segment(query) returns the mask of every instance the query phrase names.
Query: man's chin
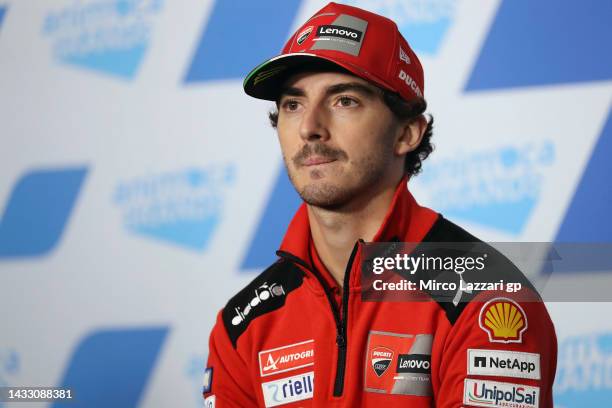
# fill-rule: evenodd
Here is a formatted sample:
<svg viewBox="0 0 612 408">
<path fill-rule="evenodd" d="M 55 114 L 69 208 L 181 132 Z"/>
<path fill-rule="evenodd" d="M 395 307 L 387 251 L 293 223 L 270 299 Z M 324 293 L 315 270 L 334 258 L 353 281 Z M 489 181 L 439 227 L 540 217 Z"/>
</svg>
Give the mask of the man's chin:
<svg viewBox="0 0 612 408">
<path fill-rule="evenodd" d="M 338 184 L 332 183 L 322 179 L 318 182 L 310 182 L 305 184 L 302 188 L 298 189 L 298 192 L 304 202 L 310 205 L 327 209 L 335 209 L 340 208 L 350 201 L 350 192 Z"/>
</svg>

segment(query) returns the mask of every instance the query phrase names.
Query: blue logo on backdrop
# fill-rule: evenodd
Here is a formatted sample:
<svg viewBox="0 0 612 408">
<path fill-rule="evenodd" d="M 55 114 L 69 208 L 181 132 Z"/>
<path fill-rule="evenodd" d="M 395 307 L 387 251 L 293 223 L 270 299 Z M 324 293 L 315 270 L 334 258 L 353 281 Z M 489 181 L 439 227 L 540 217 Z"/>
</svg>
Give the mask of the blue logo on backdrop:
<svg viewBox="0 0 612 408">
<path fill-rule="evenodd" d="M 456 0 L 430 0 L 426 1 L 418 0 L 346 0 L 342 3 L 362 8 L 385 16 L 395 21 L 400 31 L 415 51 L 422 54 L 436 54 L 454 18 L 456 6 Z"/>
<path fill-rule="evenodd" d="M 75 401 L 67 403 L 54 403 L 53 408 L 68 407 L 85 407 L 89 408 L 106 407 L 137 407 L 168 333 L 168 327 L 128 329 L 96 331 L 84 338 L 76 348 L 59 387 L 74 389 Z"/>
<path fill-rule="evenodd" d="M 18 353 L 13 349 L 0 349 L 0 387 L 6 387 L 15 386 L 12 377 L 18 374 L 20 365 L 20 358 Z M 4 408 L 6 406 L 4 402 L 0 401 L 0 408 Z"/>
<path fill-rule="evenodd" d="M 201 407 L 202 403 L 203 381 L 205 381 L 206 366 L 207 356 L 203 355 L 194 355 L 188 360 L 185 371 L 185 375 L 188 381 L 193 384 L 194 396 L 194 407 Z"/>
<path fill-rule="evenodd" d="M 610 111 L 602 132 L 599 137 L 576 191 L 557 234 L 556 241 L 605 242 L 612 242 L 612 222 L 609 216 L 610 208 L 612 201 L 612 186 L 610 182 L 610 176 L 612 172 L 612 130 L 612 111 Z"/>
<path fill-rule="evenodd" d="M 73 2 L 69 6 L 49 12 L 45 18 L 42 33 L 51 39 L 54 57 L 65 63 L 90 69 L 123 78 L 130 79 L 134 77 L 147 49 L 150 39 L 154 17 L 159 13 L 162 7 L 162 0 L 93 0 L 85 2 Z"/>
<path fill-rule="evenodd" d="M 559 343 L 558 364 L 556 377 L 553 389 L 555 404 L 567 408 L 590 407 L 601 407 L 608 406 L 612 397 L 612 332 L 571 337 Z"/>
<path fill-rule="evenodd" d="M 1 27 L 5 16 L 7 7 L 5 6 L 0 6 L 0 27 Z"/>
<path fill-rule="evenodd" d="M 261 217 L 241 268 L 244 271 L 259 269 L 265 268 L 274 262 L 276 258 L 275 253 L 279 246 L 289 223 L 300 204 L 301 200 L 291 183 L 286 172 L 284 164 L 280 170 L 276 182 L 269 199 L 266 207 Z"/>
<path fill-rule="evenodd" d="M 115 192 L 114 200 L 122 209 L 124 223 L 127 229 L 135 233 L 164 240 L 191 250 L 204 250 L 221 219 L 221 215 L 224 204 L 224 198 L 227 188 L 234 183 L 235 169 L 233 165 L 218 165 L 205 168 L 192 168 L 134 179 L 120 183 Z"/>
<path fill-rule="evenodd" d="M 544 172 L 555 160 L 555 149 L 553 143 L 548 141 L 537 143 L 531 143 L 521 146 L 508 146 L 469 154 L 465 157 L 450 159 L 429 163 L 421 176 L 415 178 L 412 183 L 429 196 L 429 200 L 436 203 L 436 209 L 446 215 L 486 225 L 513 234 L 520 234 L 526 224 L 533 209 L 538 200 L 544 179 Z"/>
<path fill-rule="evenodd" d="M 296 14 L 301 4 L 301 0 L 264 0 L 239 2 L 231 0 L 216 0 L 202 34 L 194 56 L 185 78 L 186 83 L 210 80 L 229 79 L 243 79 L 251 69 L 266 59 L 279 54 L 282 47 L 289 35 Z"/>
<path fill-rule="evenodd" d="M 48 170 L 37 170 L 29 171 L 20 178 L 13 189 L 6 205 L 4 213 L 0 222 L 0 259 L 5 258 L 23 257 L 44 255 L 52 250 L 57 244 L 62 235 L 79 193 L 87 171 L 86 167 L 71 168 Z"/>
<path fill-rule="evenodd" d="M 505 0 L 500 6 L 466 86 L 466 91 L 470 91 L 580 82 L 612 79 L 612 53 L 603 51 L 609 48 L 609 40 L 611 33 L 609 18 L 612 14 L 612 1 L 584 0 L 580 2 L 549 0 Z"/>
</svg>

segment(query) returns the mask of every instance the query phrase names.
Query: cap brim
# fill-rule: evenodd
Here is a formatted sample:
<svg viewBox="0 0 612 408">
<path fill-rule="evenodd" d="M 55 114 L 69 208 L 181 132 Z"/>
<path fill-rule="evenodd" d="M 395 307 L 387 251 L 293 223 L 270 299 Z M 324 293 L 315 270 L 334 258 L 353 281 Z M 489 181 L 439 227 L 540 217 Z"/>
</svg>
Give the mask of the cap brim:
<svg viewBox="0 0 612 408">
<path fill-rule="evenodd" d="M 278 99 L 285 83 L 289 76 L 301 71 L 325 71 L 330 70 L 347 71 L 356 75 L 372 81 L 386 88 L 391 88 L 387 84 L 354 66 L 346 62 L 320 55 L 304 53 L 292 53 L 278 56 L 266 61 L 255 68 L 248 74 L 244 81 L 243 86 L 246 93 L 251 96 L 260 99 L 274 101 Z"/>
</svg>

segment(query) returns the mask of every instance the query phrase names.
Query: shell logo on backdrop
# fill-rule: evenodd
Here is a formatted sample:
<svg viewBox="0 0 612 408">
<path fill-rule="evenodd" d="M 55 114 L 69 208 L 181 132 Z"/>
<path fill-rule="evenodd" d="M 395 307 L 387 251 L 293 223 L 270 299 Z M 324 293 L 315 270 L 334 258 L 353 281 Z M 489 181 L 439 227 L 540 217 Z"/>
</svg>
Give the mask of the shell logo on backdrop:
<svg viewBox="0 0 612 408">
<path fill-rule="evenodd" d="M 226 191 L 235 181 L 235 167 L 231 165 L 212 165 L 204 168 L 191 168 L 135 178 L 120 182 L 115 191 L 114 202 L 120 207 L 125 228 L 133 233 L 162 240 L 190 250 L 200 251 L 206 248 L 214 232 L 220 223 L 225 202 Z"/>
<path fill-rule="evenodd" d="M 601 407 L 608 406 L 612 395 L 612 332 L 602 332 L 569 337 L 559 343 L 558 366 L 553 390 L 554 394 L 555 406 L 562 408 L 585 407 Z"/>
<path fill-rule="evenodd" d="M 50 40 L 52 53 L 55 58 L 64 63 L 96 71 L 129 80 L 135 76 L 148 47 L 155 18 L 161 11 L 163 0 L 92 0 L 85 2 L 74 2 L 68 6 L 48 11 L 43 22 L 42 34 Z"/>
<path fill-rule="evenodd" d="M 387 16 L 396 22 L 400 31 L 409 42 L 412 48 L 419 54 L 436 54 L 443 41 L 446 34 L 454 19 L 457 0 L 346 0 L 341 3 L 362 8 Z"/>
<path fill-rule="evenodd" d="M 434 203 L 437 210 L 450 217 L 469 221 L 495 228 L 508 233 L 517 235 L 521 233 L 539 199 L 547 169 L 555 162 L 555 147 L 552 141 L 546 140 L 520 145 L 507 145 L 491 149 L 476 151 L 464 155 L 458 154 L 453 158 L 438 159 L 434 156 L 424 167 L 423 174 L 411 181 L 429 202 Z"/>
</svg>

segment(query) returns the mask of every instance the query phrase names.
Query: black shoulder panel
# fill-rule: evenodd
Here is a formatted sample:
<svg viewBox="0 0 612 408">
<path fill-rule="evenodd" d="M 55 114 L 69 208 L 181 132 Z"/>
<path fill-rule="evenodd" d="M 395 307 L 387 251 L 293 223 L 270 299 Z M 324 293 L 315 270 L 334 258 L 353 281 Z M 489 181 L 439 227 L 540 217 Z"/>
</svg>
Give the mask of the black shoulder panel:
<svg viewBox="0 0 612 408">
<path fill-rule="evenodd" d="M 430 280 L 434 279 L 438 282 L 453 282 L 459 285 L 460 278 L 467 282 L 497 282 L 502 279 L 506 282 L 520 282 L 524 288 L 530 288 L 537 297 L 537 292 L 531 283 L 517 267 L 506 257 L 494 248 L 469 233 L 462 228 L 439 215 L 435 223 L 423 239 L 424 243 L 442 242 L 447 243 L 474 243 L 474 245 L 463 245 L 451 254 L 456 257 L 473 249 L 487 254 L 486 269 L 479 271 L 474 270 L 465 273 L 460 277 L 457 273 L 445 271 L 429 271 L 427 276 L 422 275 L 418 278 Z M 482 291 L 472 291 L 472 293 L 443 290 L 437 291 L 433 290 L 428 292 L 432 297 L 444 309 L 451 324 L 455 323 L 469 302 Z M 449 248 L 440 249 L 439 255 L 450 255 Z M 428 256 L 437 255 L 428 249 Z"/>
<path fill-rule="evenodd" d="M 222 312 L 222 318 L 230 339 L 235 349 L 239 336 L 245 331 L 252 320 L 260 316 L 280 308 L 284 305 L 286 296 L 303 283 L 303 272 L 291 262 L 280 259 L 265 270 L 227 303 Z"/>
</svg>

